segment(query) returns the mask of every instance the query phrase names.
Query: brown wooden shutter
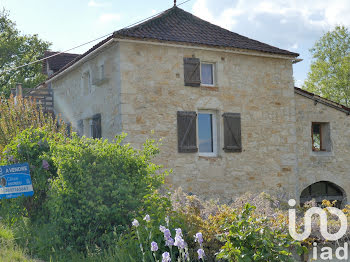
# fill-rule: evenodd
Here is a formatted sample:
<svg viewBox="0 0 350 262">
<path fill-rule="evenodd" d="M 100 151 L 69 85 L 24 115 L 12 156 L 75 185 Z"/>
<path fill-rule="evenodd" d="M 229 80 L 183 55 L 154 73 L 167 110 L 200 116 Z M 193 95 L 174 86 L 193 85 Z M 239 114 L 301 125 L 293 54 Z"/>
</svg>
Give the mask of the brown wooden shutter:
<svg viewBox="0 0 350 262">
<path fill-rule="evenodd" d="M 224 113 L 223 115 L 224 127 L 224 148 L 223 148 L 225 152 L 242 152 L 241 130 L 241 118 L 240 113 Z"/>
<path fill-rule="evenodd" d="M 200 85 L 200 60 L 197 58 L 184 58 L 184 78 L 185 86 L 190 86 L 199 87 Z"/>
<path fill-rule="evenodd" d="M 77 132 L 78 136 L 83 136 L 84 134 L 84 123 L 82 119 L 78 121 L 77 128 Z"/>
<path fill-rule="evenodd" d="M 102 137 L 101 122 L 101 114 L 97 114 L 92 117 L 92 137 L 95 138 L 100 138 Z"/>
<path fill-rule="evenodd" d="M 196 123 L 197 116 L 196 112 L 181 111 L 177 111 L 177 118 L 178 140 L 178 152 L 181 153 L 189 153 L 198 152 L 197 144 L 197 140 Z"/>
<path fill-rule="evenodd" d="M 71 132 L 72 128 L 71 127 L 71 123 L 67 123 L 66 126 L 66 133 L 68 137 L 71 137 Z"/>
</svg>

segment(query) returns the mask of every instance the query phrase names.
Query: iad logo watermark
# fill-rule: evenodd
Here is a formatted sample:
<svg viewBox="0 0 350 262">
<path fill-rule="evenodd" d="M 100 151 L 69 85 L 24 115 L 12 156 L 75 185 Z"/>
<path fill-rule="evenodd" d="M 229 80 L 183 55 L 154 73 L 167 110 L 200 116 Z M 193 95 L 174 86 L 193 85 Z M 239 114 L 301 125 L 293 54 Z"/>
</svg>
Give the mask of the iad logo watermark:
<svg viewBox="0 0 350 262">
<path fill-rule="evenodd" d="M 338 216 L 341 225 L 339 231 L 333 234 L 328 233 L 327 224 L 328 224 L 326 211 L 319 207 L 312 207 L 305 212 L 304 219 L 304 233 L 296 233 L 296 212 L 294 208 L 289 208 L 289 232 L 293 239 L 300 241 L 302 241 L 306 239 L 310 236 L 312 228 L 312 222 L 311 220 L 313 215 L 318 215 L 320 219 L 320 232 L 323 237 L 328 241 L 335 241 L 341 239 L 347 231 L 347 219 L 345 215 L 342 211 L 337 208 L 333 207 L 328 207 L 326 208 L 329 213 Z M 348 260 L 348 245 L 346 242 L 343 247 L 338 247 L 335 251 L 335 257 L 340 260 Z M 333 251 L 331 247 L 322 247 L 321 250 L 320 259 L 324 260 L 328 260 L 333 258 Z M 313 259 L 318 259 L 317 243 L 314 243 L 313 252 Z M 296 205 L 296 201 L 294 199 L 290 199 L 288 203 L 290 207 L 294 207 Z"/>
</svg>

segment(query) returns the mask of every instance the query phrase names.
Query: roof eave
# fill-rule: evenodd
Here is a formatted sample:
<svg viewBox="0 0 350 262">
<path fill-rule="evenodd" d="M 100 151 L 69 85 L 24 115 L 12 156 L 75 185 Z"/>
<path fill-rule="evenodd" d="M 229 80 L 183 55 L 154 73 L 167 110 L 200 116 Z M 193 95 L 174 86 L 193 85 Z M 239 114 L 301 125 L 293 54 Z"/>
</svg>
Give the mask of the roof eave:
<svg viewBox="0 0 350 262">
<path fill-rule="evenodd" d="M 300 54 L 294 53 L 288 54 L 284 54 L 272 52 L 253 50 L 255 49 L 249 49 L 235 48 L 227 46 L 200 44 L 201 43 L 182 42 L 178 41 L 160 40 L 152 38 L 139 38 L 120 35 L 116 34 L 114 38 L 118 41 L 124 42 L 145 43 L 157 45 L 163 45 L 176 47 L 189 48 L 226 52 L 242 54 L 248 55 L 259 56 L 278 58 L 281 58 L 291 60 L 295 63 L 294 61 L 300 62 L 303 59 L 296 58 Z"/>
<path fill-rule="evenodd" d="M 350 115 L 350 108 L 320 96 L 297 87 L 294 87 L 295 93 L 309 99 L 314 101 L 315 105 L 318 103 L 322 104 L 337 110 L 342 112 L 348 115 Z"/>
</svg>

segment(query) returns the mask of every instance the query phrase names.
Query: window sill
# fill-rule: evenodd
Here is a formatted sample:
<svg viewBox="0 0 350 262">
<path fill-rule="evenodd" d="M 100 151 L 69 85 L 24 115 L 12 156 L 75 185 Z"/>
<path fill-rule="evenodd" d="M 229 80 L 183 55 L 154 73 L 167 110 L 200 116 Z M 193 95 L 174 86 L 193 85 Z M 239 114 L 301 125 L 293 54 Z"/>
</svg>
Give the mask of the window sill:
<svg viewBox="0 0 350 262">
<path fill-rule="evenodd" d="M 199 154 L 198 157 L 198 159 L 211 160 L 221 159 L 221 158 L 220 156 L 216 154 L 217 155 L 207 155 Z"/>
<path fill-rule="evenodd" d="M 216 91 L 220 91 L 219 90 L 218 86 L 214 86 L 213 84 L 213 86 L 209 85 L 202 85 L 199 87 L 203 90 L 214 91 L 218 92 Z"/>
<path fill-rule="evenodd" d="M 92 84 L 96 86 L 100 86 L 104 84 L 109 82 L 109 78 L 105 77 L 104 78 L 96 79 L 95 82 L 94 80 Z"/>
<path fill-rule="evenodd" d="M 328 157 L 332 157 L 334 156 L 334 152 L 332 151 L 311 151 L 311 156 L 321 156 Z"/>
</svg>

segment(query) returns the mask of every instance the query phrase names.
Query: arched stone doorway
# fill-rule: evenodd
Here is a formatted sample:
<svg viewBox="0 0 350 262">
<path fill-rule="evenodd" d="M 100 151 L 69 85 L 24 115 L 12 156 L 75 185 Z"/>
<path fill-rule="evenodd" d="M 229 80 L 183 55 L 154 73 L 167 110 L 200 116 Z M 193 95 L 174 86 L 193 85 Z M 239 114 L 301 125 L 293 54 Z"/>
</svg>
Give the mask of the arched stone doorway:
<svg viewBox="0 0 350 262">
<path fill-rule="evenodd" d="M 341 207 L 344 203 L 345 205 L 345 199 L 346 197 L 345 192 L 342 188 L 335 184 L 331 182 L 327 181 L 319 181 L 307 187 L 301 192 L 300 199 L 300 204 L 303 205 L 304 203 L 313 199 L 317 202 L 318 205 L 322 205 L 321 204 L 323 200 L 328 200 L 332 202 L 337 199 L 336 207 Z"/>
</svg>

